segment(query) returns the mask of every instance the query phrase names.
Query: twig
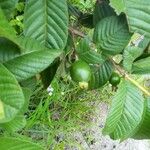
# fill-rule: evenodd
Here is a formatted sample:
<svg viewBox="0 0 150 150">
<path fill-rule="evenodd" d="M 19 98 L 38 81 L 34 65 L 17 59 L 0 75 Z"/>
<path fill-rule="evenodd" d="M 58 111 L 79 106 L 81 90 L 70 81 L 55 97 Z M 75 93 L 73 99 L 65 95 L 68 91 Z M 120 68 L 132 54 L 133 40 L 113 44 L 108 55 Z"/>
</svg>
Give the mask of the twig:
<svg viewBox="0 0 150 150">
<path fill-rule="evenodd" d="M 119 72 L 121 74 L 128 80 L 131 82 L 137 87 L 144 93 L 148 96 L 150 96 L 150 92 L 146 90 L 146 89 L 133 79 L 129 76 L 129 74 L 118 65 L 114 62 L 115 61 L 111 59 L 113 64 L 114 64 L 115 67 Z"/>
<path fill-rule="evenodd" d="M 83 38 L 86 36 L 85 34 L 71 27 L 69 27 L 69 31 L 73 34 L 79 36 Z"/>
<path fill-rule="evenodd" d="M 142 86 L 128 75 L 126 73 L 125 78 L 128 79 L 130 81 L 142 91 L 144 92 L 142 93 L 144 93 L 148 96 L 150 96 L 149 90 L 148 92 L 143 86 Z"/>
</svg>

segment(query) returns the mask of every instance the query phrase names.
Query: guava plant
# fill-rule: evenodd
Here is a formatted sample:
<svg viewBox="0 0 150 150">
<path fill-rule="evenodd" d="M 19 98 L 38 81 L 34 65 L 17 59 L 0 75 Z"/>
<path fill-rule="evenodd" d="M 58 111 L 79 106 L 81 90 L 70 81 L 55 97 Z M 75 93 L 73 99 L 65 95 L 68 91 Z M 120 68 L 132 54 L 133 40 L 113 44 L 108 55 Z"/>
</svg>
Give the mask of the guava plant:
<svg viewBox="0 0 150 150">
<path fill-rule="evenodd" d="M 8 0 L 6 1 L 0 0 L 0 126 L 1 130 L 5 130 L 11 132 L 15 132 L 21 130 L 25 125 L 26 120 L 24 114 L 27 111 L 31 93 L 31 91 L 24 83 L 36 77 L 38 80 L 42 80 L 44 87 L 48 88 L 59 67 L 59 72 L 64 71 L 60 75 L 69 74 L 65 64 L 72 66 L 71 75 L 72 79 L 78 82 L 86 82 L 88 86 L 88 90 L 92 90 L 103 86 L 108 82 L 117 86 L 117 91 L 113 99 L 103 132 L 104 134 L 108 134 L 113 140 L 120 139 L 121 141 L 128 138 L 143 139 L 150 139 L 150 91 L 149 87 L 145 87 L 134 79 L 134 75 L 150 74 L 150 0 L 96 0 L 95 7 L 93 13 L 85 14 L 80 10 L 73 6 L 72 3 L 65 0 L 32 0 L 22 1 L 25 5 L 23 16 L 23 32 L 18 34 L 10 21 L 15 8 L 19 0 Z M 0 145 L 2 149 L 9 149 L 9 147 L 25 149 L 27 147 L 31 149 L 42 149 L 41 147 L 30 142 L 11 138 L 0 137 Z M 114 59 L 119 56 L 120 61 Z M 74 25 L 70 20 L 75 20 Z M 75 67 L 76 61 L 80 62 Z M 113 72 L 117 72 L 114 77 Z M 65 69 L 61 69 L 62 65 Z M 115 81 L 117 77 L 117 82 Z"/>
</svg>

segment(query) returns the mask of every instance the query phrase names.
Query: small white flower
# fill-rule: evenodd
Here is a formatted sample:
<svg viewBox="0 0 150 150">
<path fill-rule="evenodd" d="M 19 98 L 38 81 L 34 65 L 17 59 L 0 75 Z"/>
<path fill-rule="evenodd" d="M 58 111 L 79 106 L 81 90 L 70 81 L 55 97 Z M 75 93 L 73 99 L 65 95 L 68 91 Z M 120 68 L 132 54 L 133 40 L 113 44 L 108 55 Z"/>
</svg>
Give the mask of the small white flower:
<svg viewBox="0 0 150 150">
<path fill-rule="evenodd" d="M 61 92 L 61 95 L 65 95 L 65 93 L 63 92 Z"/>
<path fill-rule="evenodd" d="M 50 96 L 52 96 L 53 93 L 51 92 L 47 94 Z"/>
<path fill-rule="evenodd" d="M 49 94 L 51 97 L 52 95 L 54 90 L 51 85 L 47 88 L 48 95 Z"/>
<path fill-rule="evenodd" d="M 54 90 L 51 86 L 51 84 L 47 89 L 48 92 L 53 92 Z"/>
</svg>

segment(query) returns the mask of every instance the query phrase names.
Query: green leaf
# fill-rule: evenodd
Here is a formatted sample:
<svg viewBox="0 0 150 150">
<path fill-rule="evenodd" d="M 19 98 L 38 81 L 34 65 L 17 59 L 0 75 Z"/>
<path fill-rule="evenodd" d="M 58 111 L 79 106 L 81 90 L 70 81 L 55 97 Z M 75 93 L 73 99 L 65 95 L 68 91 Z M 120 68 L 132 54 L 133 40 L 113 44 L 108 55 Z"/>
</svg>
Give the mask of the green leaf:
<svg viewBox="0 0 150 150">
<path fill-rule="evenodd" d="M 15 30 L 13 29 L 14 28 L 10 26 L 1 8 L 0 9 L 0 21 L 1 19 L 0 24 L 0 37 L 4 37 L 9 39 L 9 40 L 13 41 L 17 38 L 16 35 Z"/>
<path fill-rule="evenodd" d="M 135 59 L 139 57 L 143 52 L 143 49 L 138 47 L 133 46 L 129 46 L 125 48 L 123 55 L 123 66 L 125 69 L 126 70 L 129 72 L 131 72 L 132 68 L 132 65 Z"/>
<path fill-rule="evenodd" d="M 124 2 L 125 4 L 124 0 L 119 0 L 121 1 L 115 0 L 110 0 L 110 4 L 115 10 L 118 16 L 119 15 L 120 15 L 123 10 L 124 12 L 126 8 Z"/>
<path fill-rule="evenodd" d="M 131 73 L 133 62 L 140 59 L 141 58 L 146 57 L 149 55 L 146 53 L 144 53 L 149 43 L 150 39 L 147 38 L 142 35 L 138 34 L 139 33 L 134 33 L 131 38 L 131 40 L 130 40 L 128 45 L 125 49 L 123 55 L 123 66 L 125 69 L 126 70 Z"/>
<path fill-rule="evenodd" d="M 120 84 L 118 88 L 118 90 L 112 101 L 112 104 L 109 112 L 107 118 L 104 130 L 103 131 L 104 134 L 109 134 L 114 140 L 119 139 L 123 140 L 132 136 L 142 119 L 142 116 L 144 108 L 144 99 L 140 90 L 128 81 L 123 80 Z"/>
<path fill-rule="evenodd" d="M 34 143 L 33 142 L 22 139 L 15 138 L 9 137 L 0 137 L 0 145 L 2 150 L 43 150 L 45 149 L 41 147 L 41 146 Z"/>
<path fill-rule="evenodd" d="M 60 52 L 59 52 L 55 50 L 50 50 L 52 51 L 46 50 L 43 50 L 39 51 L 35 51 L 28 53 L 23 54 L 18 57 L 15 58 L 3 64 L 9 69 L 7 70 L 9 70 L 14 74 L 18 81 L 22 81 L 32 77 L 38 73 L 39 73 L 48 67 L 54 60 L 56 58 L 60 55 Z"/>
<path fill-rule="evenodd" d="M 147 38 L 146 38 L 143 36 L 137 33 L 134 33 L 130 40 L 128 45 L 125 49 L 123 55 L 123 67 L 129 72 L 131 72 L 133 63 L 139 56 L 142 56 L 142 54 L 147 47 L 149 43 L 150 40 Z"/>
<path fill-rule="evenodd" d="M 0 101 L 0 119 L 4 118 L 5 117 L 4 106 L 1 100 Z"/>
<path fill-rule="evenodd" d="M 15 30 L 11 27 L 3 13 L 1 9 L 0 10 L 0 21 L 1 19 L 0 24 L 0 37 L 2 37 L 7 39 L 13 42 L 15 46 L 15 43 L 20 49 L 18 49 L 18 54 L 20 51 L 21 48 L 22 52 L 24 52 L 36 50 L 42 49 L 41 48 L 40 44 L 35 41 L 34 39 L 21 37 L 18 38 L 16 35 Z M 8 41 L 4 41 L 7 42 L 8 44 Z M 13 45 L 12 42 L 11 45 Z M 9 43 L 8 47 L 10 45 Z M 3 44 L 2 46 L 4 46 Z M 11 51 L 10 49 L 9 51 Z M 6 45 L 5 46 L 6 48 Z"/>
<path fill-rule="evenodd" d="M 89 87 L 92 89 L 95 89 L 101 87 L 107 83 L 111 76 L 113 71 L 113 65 L 110 60 L 106 60 L 105 62 L 99 65 L 91 65 L 91 68 L 93 72 L 92 74 L 93 74 L 91 79 L 89 83 Z"/>
<path fill-rule="evenodd" d="M 23 53 L 32 52 L 30 51 L 35 51 L 39 50 L 46 49 L 43 45 L 42 47 L 41 44 L 34 39 L 27 37 L 17 37 L 15 33 L 15 31 L 9 24 L 1 9 L 0 10 L 0 21 L 1 19 L 0 24 L 0 37 L 4 37 L 4 38 L 8 39 L 18 46 L 20 48 L 19 52 L 21 51 Z"/>
<path fill-rule="evenodd" d="M 150 38 L 150 26 L 149 28 L 150 20 L 150 2 L 149 0 L 119 0 L 121 1 L 115 0 L 110 0 L 110 4 L 115 10 L 118 15 L 122 12 L 124 12 L 126 14 L 129 26 L 129 30 L 132 32 L 137 32 Z"/>
<path fill-rule="evenodd" d="M 145 57 L 147 58 L 141 59 L 133 63 L 132 69 L 132 73 L 135 74 L 149 74 L 150 72 L 150 57 Z"/>
<path fill-rule="evenodd" d="M 24 127 L 25 127 L 26 123 L 26 119 L 25 119 L 24 115 L 17 115 L 14 119 L 6 123 L 0 124 L 0 128 L 1 127 L 7 131 L 10 132 L 14 133 L 12 132 L 16 132 L 20 130 Z"/>
<path fill-rule="evenodd" d="M 105 0 L 101 0 L 103 1 L 96 1 L 95 7 L 94 10 L 94 14 L 93 18 L 94 26 L 100 21 L 104 18 L 111 16 L 115 16 L 116 15 L 113 9 L 109 6 L 109 2 Z"/>
<path fill-rule="evenodd" d="M 5 38 L 0 38 L 0 63 L 3 63 L 16 57 L 20 55 L 20 50 L 18 46 L 12 42 L 8 40 Z"/>
<path fill-rule="evenodd" d="M 15 7 L 18 2 L 18 0 L 0 0 L 0 6 L 4 12 L 7 17 L 9 18 L 12 13 L 13 9 L 15 9 Z"/>
<path fill-rule="evenodd" d="M 0 37 L 4 37 L 4 38 L 8 39 L 18 46 L 22 51 L 23 52 L 38 50 L 44 49 L 43 48 L 40 43 L 39 43 L 34 39 L 27 37 L 28 38 L 24 37 L 17 37 L 14 29 L 11 27 L 3 13 L 1 9 L 0 10 L 0 21 L 1 19 L 0 24 Z"/>
<path fill-rule="evenodd" d="M 131 37 L 131 35 L 129 33 L 127 24 L 125 18 L 122 16 L 118 17 L 116 16 L 113 16 L 105 18 L 97 24 L 94 32 L 94 36 L 93 39 L 96 44 L 100 49 L 105 54 L 113 55 L 118 54 L 123 51 L 124 47 L 125 48 L 129 41 Z"/>
<path fill-rule="evenodd" d="M 27 37 L 19 36 L 21 37 L 19 37 L 14 41 L 13 42 L 18 45 L 18 46 L 21 50 L 21 51 L 23 54 L 35 51 L 46 50 L 48 50 L 46 47 L 41 45 L 37 40 Z"/>
<path fill-rule="evenodd" d="M 16 10 L 21 13 L 25 10 L 24 9 L 25 5 L 24 0 L 23 0 L 19 1 L 19 2 L 16 6 Z M 22 17 L 22 16 L 21 15 L 21 17 Z"/>
<path fill-rule="evenodd" d="M 8 39 L 18 46 L 19 49 L 21 53 L 26 53 L 34 51 L 46 50 L 50 50 L 49 49 L 42 45 L 36 40 L 29 37 L 20 36 L 18 37 L 13 37 L 13 39 L 9 39 L 7 36 L 6 39 Z"/>
<path fill-rule="evenodd" d="M 14 76 L 1 64 L 0 65 L 0 92 L 1 90 L 0 95 L 0 123 L 3 123 L 11 121 L 15 117 L 22 107 L 24 103 L 24 96 L 22 90 Z"/>
<path fill-rule="evenodd" d="M 30 98 L 31 94 L 31 90 L 27 89 L 28 88 L 23 88 L 24 98 L 25 96 L 25 101 L 23 106 L 18 113 L 16 117 L 12 120 L 6 123 L 4 123 L 0 124 L 0 126 L 4 129 L 9 132 L 16 132 L 20 130 L 24 127 L 25 127 L 26 123 L 26 119 L 25 118 L 24 113 L 27 112 Z"/>
<path fill-rule="evenodd" d="M 85 39 L 82 39 L 76 49 L 77 51 L 77 55 L 78 53 L 79 58 L 90 64 L 100 64 L 104 62 L 105 61 L 103 57 L 102 59 L 102 55 L 97 53 L 94 49 L 94 48 L 92 49 L 90 45 L 92 44 L 90 40 L 87 38 L 83 38 Z"/>
<path fill-rule="evenodd" d="M 145 111 L 143 115 L 143 118 L 139 126 L 139 128 L 137 132 L 136 133 L 132 138 L 137 139 L 150 139 L 150 97 L 146 99 L 145 100 Z"/>
<path fill-rule="evenodd" d="M 30 0 L 26 5 L 24 17 L 24 35 L 38 40 L 40 43 L 49 48 L 60 49 L 62 50 L 65 46 L 67 41 L 68 29 L 68 9 L 67 5 L 66 0 L 57 1 L 55 0 L 49 0 L 51 1 L 45 0 L 40 1 L 34 0 Z"/>
</svg>

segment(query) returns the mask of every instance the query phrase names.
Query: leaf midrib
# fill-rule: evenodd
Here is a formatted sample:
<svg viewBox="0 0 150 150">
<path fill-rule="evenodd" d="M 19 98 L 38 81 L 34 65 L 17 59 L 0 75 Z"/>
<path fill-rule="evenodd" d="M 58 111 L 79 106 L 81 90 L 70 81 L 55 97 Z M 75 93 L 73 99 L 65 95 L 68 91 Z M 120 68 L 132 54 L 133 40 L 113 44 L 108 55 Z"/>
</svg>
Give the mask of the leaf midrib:
<svg viewBox="0 0 150 150">
<path fill-rule="evenodd" d="M 44 37 L 44 42 L 45 44 L 43 45 L 47 47 L 47 40 L 46 40 L 48 36 L 48 29 L 47 31 L 48 25 L 48 10 L 47 6 L 48 4 L 47 0 L 44 1 L 45 3 L 44 7 L 45 5 L 45 10 L 44 8 L 45 12 L 45 20 L 44 18 L 45 22 L 45 31 L 44 35 L 45 39 Z"/>
</svg>

